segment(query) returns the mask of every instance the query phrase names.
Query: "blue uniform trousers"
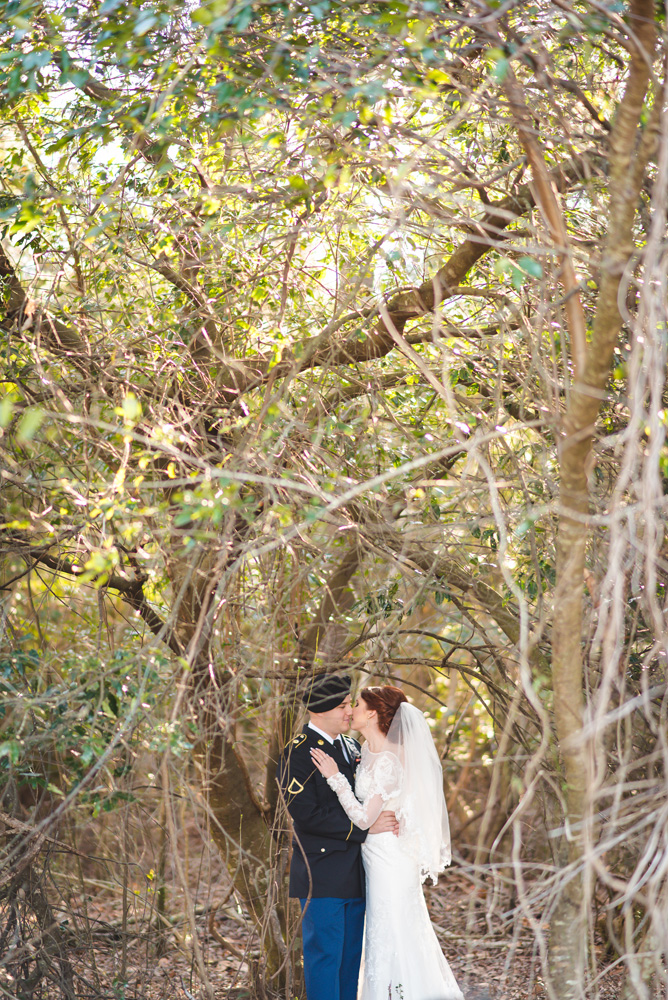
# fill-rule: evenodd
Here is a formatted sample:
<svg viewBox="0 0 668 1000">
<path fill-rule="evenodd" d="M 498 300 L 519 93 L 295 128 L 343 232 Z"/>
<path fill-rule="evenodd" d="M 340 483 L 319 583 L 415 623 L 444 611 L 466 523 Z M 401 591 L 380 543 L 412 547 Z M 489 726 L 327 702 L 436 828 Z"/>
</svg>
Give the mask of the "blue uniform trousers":
<svg viewBox="0 0 668 1000">
<path fill-rule="evenodd" d="M 356 1000 L 362 947 L 365 909 L 365 898 L 344 899 L 325 897 L 309 899 L 307 907 L 305 899 L 300 899 L 303 913 L 302 929 L 305 979 L 307 1000 Z"/>
</svg>

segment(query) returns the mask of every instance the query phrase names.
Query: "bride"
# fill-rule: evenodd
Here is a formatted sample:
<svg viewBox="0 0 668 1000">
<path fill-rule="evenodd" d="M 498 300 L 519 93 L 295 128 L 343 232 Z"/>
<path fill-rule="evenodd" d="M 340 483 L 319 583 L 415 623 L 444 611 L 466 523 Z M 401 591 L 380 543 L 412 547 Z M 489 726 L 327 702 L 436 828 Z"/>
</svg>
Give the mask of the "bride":
<svg viewBox="0 0 668 1000">
<path fill-rule="evenodd" d="M 435 885 L 438 875 L 451 861 L 449 827 L 443 791 L 441 765 L 424 715 L 408 702 L 401 689 L 389 686 L 363 688 L 354 709 L 351 726 L 366 737 L 355 779 L 355 793 L 333 759 L 317 747 L 311 750 L 314 763 L 335 793 L 348 816 L 358 827 L 368 830 L 382 810 L 394 810 L 401 826 L 398 838 L 393 833 L 369 834 L 362 847 L 366 881 L 366 923 L 359 1000 L 464 1000 L 440 948 L 429 917 L 421 884 L 429 876 Z"/>
</svg>

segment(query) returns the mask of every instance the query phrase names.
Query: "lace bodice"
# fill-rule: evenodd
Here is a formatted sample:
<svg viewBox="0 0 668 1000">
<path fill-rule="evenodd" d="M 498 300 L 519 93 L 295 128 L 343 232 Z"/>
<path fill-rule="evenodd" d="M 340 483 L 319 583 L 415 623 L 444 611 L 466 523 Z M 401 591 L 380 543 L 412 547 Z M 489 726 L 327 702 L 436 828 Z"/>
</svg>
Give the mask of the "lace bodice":
<svg viewBox="0 0 668 1000">
<path fill-rule="evenodd" d="M 397 797 L 401 789 L 403 770 L 398 757 L 389 751 L 374 753 L 369 750 L 368 744 L 364 744 L 361 753 L 361 761 L 356 773 L 355 783 L 356 797 L 346 777 L 340 772 L 327 779 L 329 785 L 335 791 L 344 810 L 355 825 L 362 829 L 368 829 L 392 800 Z"/>
</svg>

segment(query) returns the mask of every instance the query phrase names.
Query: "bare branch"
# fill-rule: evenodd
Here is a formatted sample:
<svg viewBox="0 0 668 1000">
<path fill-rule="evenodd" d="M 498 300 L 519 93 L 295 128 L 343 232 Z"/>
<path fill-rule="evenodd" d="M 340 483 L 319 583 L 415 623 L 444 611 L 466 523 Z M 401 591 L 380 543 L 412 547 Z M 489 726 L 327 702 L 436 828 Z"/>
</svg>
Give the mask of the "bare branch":
<svg viewBox="0 0 668 1000">
<path fill-rule="evenodd" d="M 521 142 L 531 166 L 538 204 L 547 223 L 551 238 L 559 255 L 562 269 L 562 282 L 565 294 L 565 304 L 572 344 L 575 378 L 581 377 L 585 360 L 586 338 L 586 323 L 579 290 L 579 282 L 575 274 L 567 231 L 555 184 L 548 171 L 543 153 L 536 137 L 535 128 L 518 81 L 509 64 L 504 83 Z"/>
<path fill-rule="evenodd" d="M 0 283 L 9 291 L 4 306 L 4 314 L 0 319 L 0 327 L 8 332 L 15 330 L 22 334 L 30 331 L 43 340 L 48 348 L 56 353 L 67 355 L 90 364 L 90 352 L 85 341 L 76 330 L 47 314 L 37 302 L 29 298 L 4 248 L 0 244 Z"/>
<path fill-rule="evenodd" d="M 117 573 L 111 573 L 106 580 L 98 579 L 97 584 L 103 583 L 105 588 L 118 591 L 124 601 L 139 614 L 153 634 L 163 640 L 174 653 L 182 656 L 184 651 L 175 634 L 160 617 L 149 604 L 144 594 L 143 587 L 148 577 L 139 574 L 133 579 Z M 27 555 L 58 573 L 62 573 L 77 578 L 88 572 L 84 567 L 65 558 L 51 555 L 43 549 L 31 547 L 27 551 Z M 91 581 L 94 585 L 97 581 Z"/>
<path fill-rule="evenodd" d="M 362 551 L 356 537 L 351 547 L 345 554 L 334 571 L 326 582 L 320 606 L 300 644 L 301 658 L 312 661 L 318 650 L 322 645 L 327 625 L 332 617 L 341 610 L 345 600 L 345 592 L 359 567 L 362 555 Z"/>
<path fill-rule="evenodd" d="M 479 221 L 470 225 L 470 237 L 461 244 L 434 277 L 415 289 L 397 294 L 386 304 L 387 322 L 393 324 L 395 330 L 401 333 L 407 322 L 433 310 L 458 291 L 470 269 L 489 249 L 509 237 L 508 227 L 536 205 L 535 195 L 531 185 L 521 185 L 510 195 L 493 204 Z M 223 359 L 228 366 L 223 378 L 224 382 L 223 395 L 234 398 L 267 382 L 270 368 L 273 380 L 315 367 L 364 363 L 386 355 L 397 345 L 386 323 L 381 319 L 366 339 L 360 340 L 356 337 L 347 339 L 342 343 L 321 345 L 320 335 L 295 347 L 294 357 L 271 367 L 271 363 L 262 359 L 248 358 L 243 363 L 255 375 L 247 375 L 235 368 L 230 367 L 228 359 Z M 590 151 L 573 158 L 549 174 L 549 182 L 559 192 L 586 178 L 593 162 L 600 162 L 600 153 Z"/>
</svg>

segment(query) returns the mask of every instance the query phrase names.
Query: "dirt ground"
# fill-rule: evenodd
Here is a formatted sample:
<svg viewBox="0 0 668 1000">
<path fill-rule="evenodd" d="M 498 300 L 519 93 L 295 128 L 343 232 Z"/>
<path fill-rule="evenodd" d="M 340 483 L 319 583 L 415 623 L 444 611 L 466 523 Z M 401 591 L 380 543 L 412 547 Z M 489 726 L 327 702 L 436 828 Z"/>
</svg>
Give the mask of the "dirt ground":
<svg viewBox="0 0 668 1000">
<path fill-rule="evenodd" d="M 485 903 L 478 900 L 466 876 L 452 870 L 440 879 L 439 887 L 427 889 L 428 905 L 444 952 L 467 1000 L 539 1000 L 546 995 L 541 974 L 541 965 L 532 930 L 526 923 L 515 921 L 514 933 L 495 933 L 494 922 L 485 917 Z M 118 914 L 111 911 L 109 899 L 89 900 L 88 919 L 95 928 L 95 968 L 91 965 L 89 953 L 80 953 L 75 963 L 80 976 L 77 998 L 104 996 L 124 1000 L 206 1000 L 207 993 L 198 965 L 187 919 L 176 920 L 162 942 L 163 954 L 157 957 L 157 932 L 127 925 L 125 953 Z M 223 895 L 220 888 L 203 905 L 194 899 L 196 932 L 202 961 L 216 1000 L 250 1000 L 249 965 L 253 957 L 253 942 L 233 901 L 215 910 Z M 618 1000 L 622 992 L 622 971 L 619 967 L 603 975 L 591 995 L 599 1000 Z M 221 939 L 232 947 L 227 949 Z"/>
<path fill-rule="evenodd" d="M 87 842 L 85 830 L 79 832 L 79 843 L 86 846 L 85 861 L 55 853 L 40 875 L 61 929 L 74 975 L 74 1000 L 221 1000 L 251 1000 L 251 967 L 259 946 L 239 905 L 230 894 L 229 875 L 205 828 L 196 819 L 196 811 L 184 799 L 176 854 L 168 852 L 164 872 L 165 898 L 157 891 L 160 851 L 153 820 L 127 828 L 131 854 L 122 851 L 123 836 L 117 822 L 106 824 L 104 837 Z M 546 997 L 536 931 L 512 898 L 513 880 L 508 877 L 505 889 L 495 888 L 488 873 L 476 882 L 465 857 L 458 857 L 434 887 L 426 887 L 427 906 L 444 953 L 467 1000 L 541 1000 Z M 602 972 L 589 992 L 590 1000 L 621 1000 L 624 968 L 604 955 L 602 947 L 596 958 Z M 30 1000 L 64 1000 L 54 975 L 46 975 L 30 993 Z M 0 969 L 0 999 L 18 996 L 17 980 L 31 971 Z M 29 951 L 35 921 L 18 921 Z M 295 1000 L 295 990 L 290 997 L 273 991 L 268 983 L 267 1000 Z"/>
</svg>

